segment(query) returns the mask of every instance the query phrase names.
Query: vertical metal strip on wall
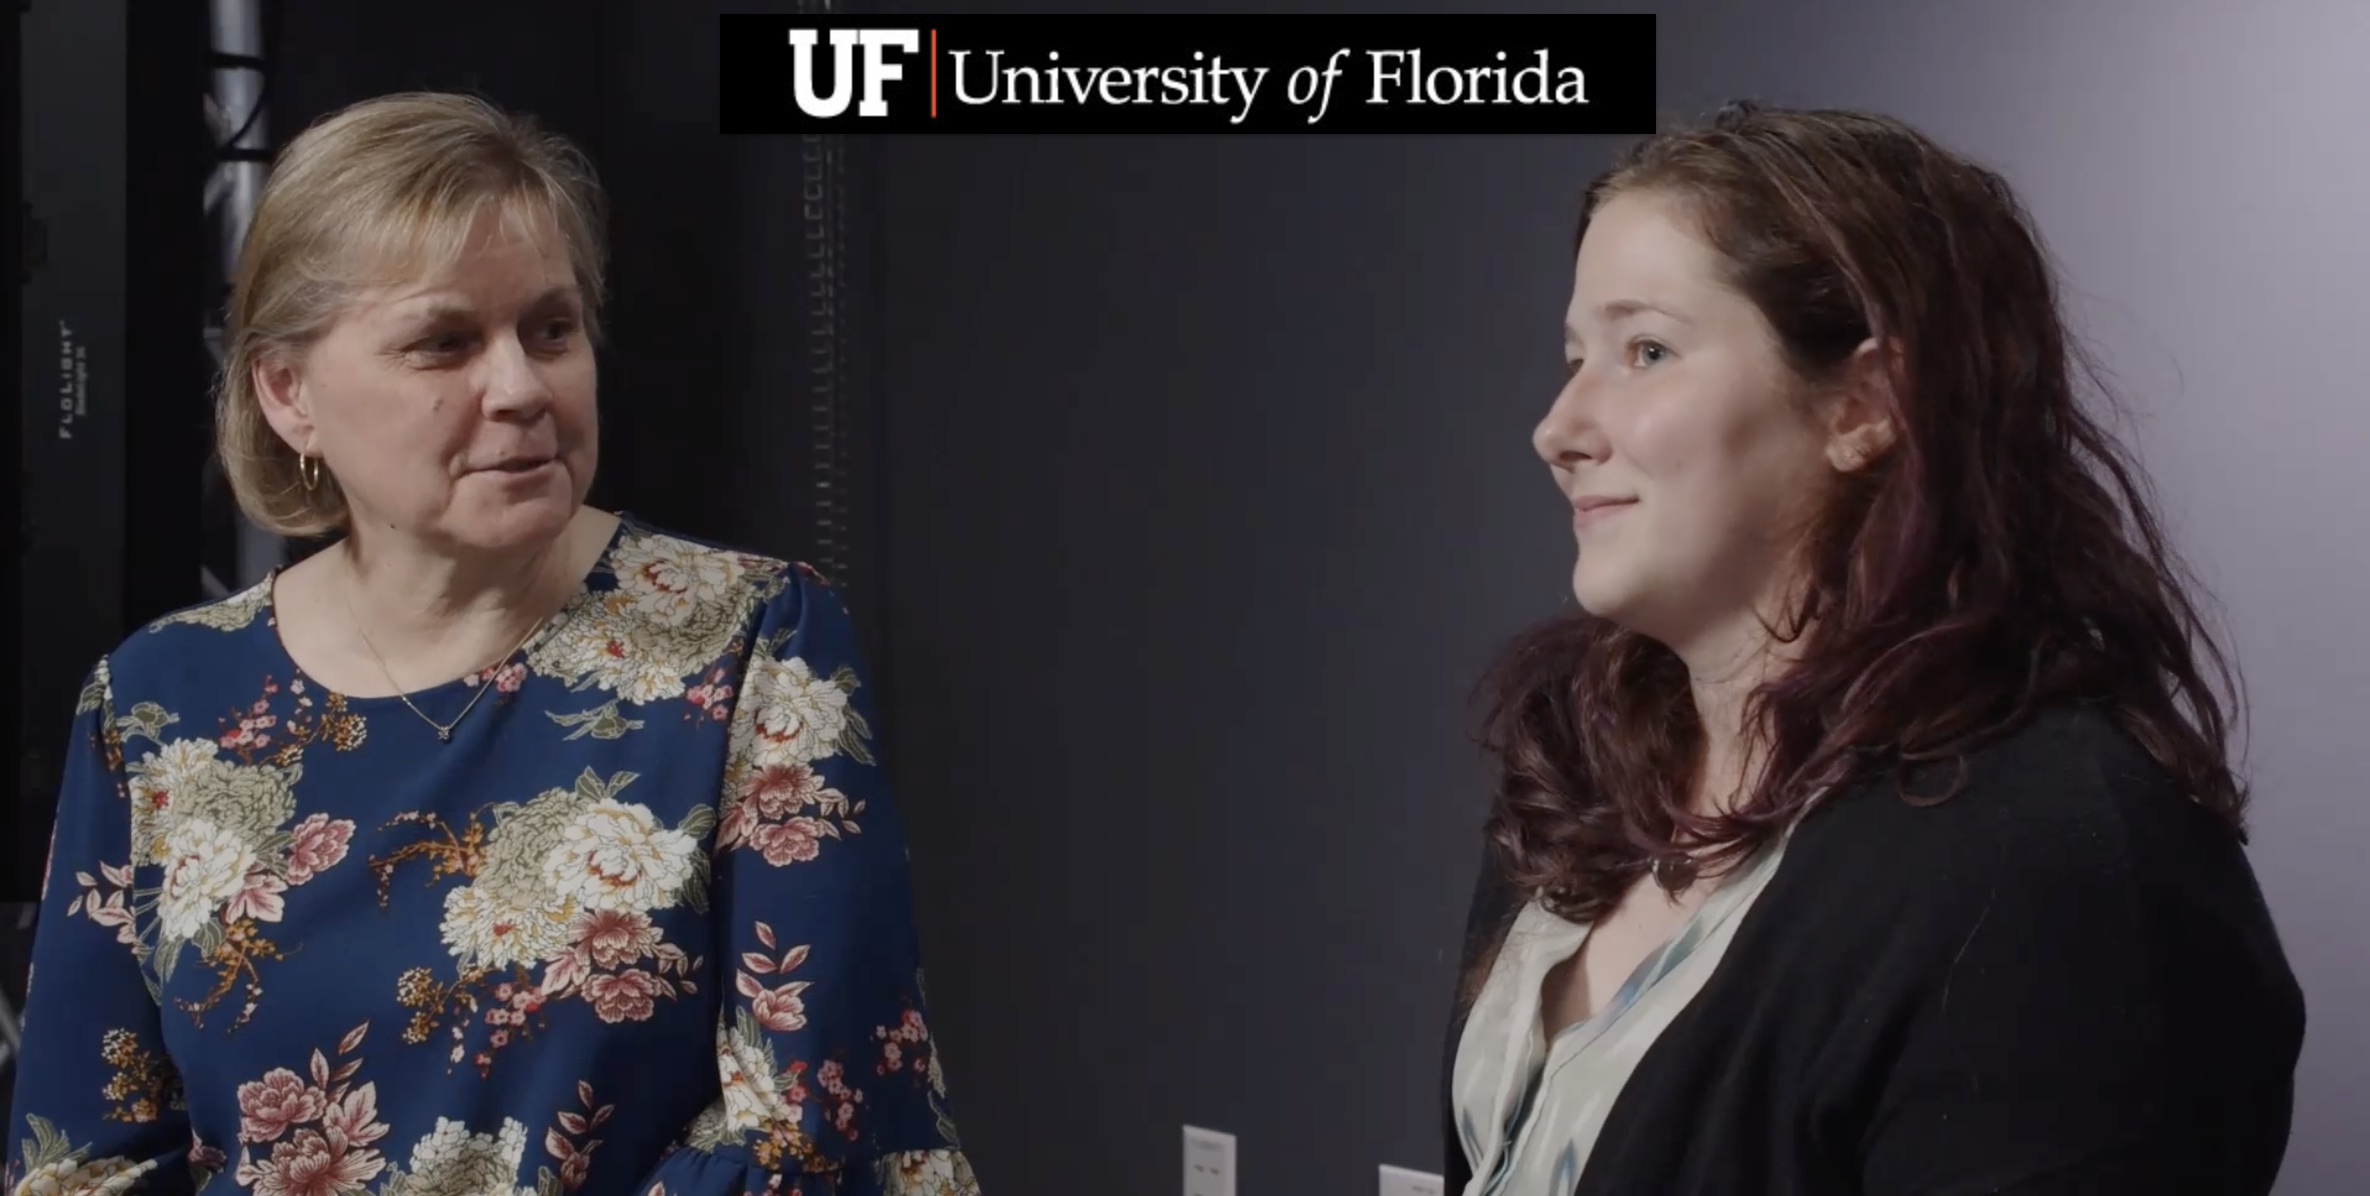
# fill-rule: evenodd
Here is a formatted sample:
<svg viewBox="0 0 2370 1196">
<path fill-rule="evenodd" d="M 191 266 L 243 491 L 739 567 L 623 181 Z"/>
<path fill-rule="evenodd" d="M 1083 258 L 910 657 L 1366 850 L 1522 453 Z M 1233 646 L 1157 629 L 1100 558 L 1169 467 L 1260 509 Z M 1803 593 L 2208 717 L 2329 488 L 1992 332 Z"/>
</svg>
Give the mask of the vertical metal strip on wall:
<svg viewBox="0 0 2370 1196">
<path fill-rule="evenodd" d="M 812 526 L 810 560 L 837 585 L 845 588 L 854 581 L 853 445 L 851 305 L 848 239 L 848 148 L 843 135 L 802 135 L 800 217 L 805 266 L 804 296 L 808 317 L 805 365 L 808 382 L 806 405 L 810 434 L 809 475 Z M 844 16 L 847 6 L 830 0 L 800 0 L 800 15 Z"/>
<path fill-rule="evenodd" d="M 205 98 L 217 139 L 216 167 L 205 192 L 205 209 L 218 235 L 218 284 L 210 289 L 206 337 L 214 364 L 219 370 L 225 350 L 221 317 L 255 207 L 270 169 L 273 150 L 267 109 L 268 49 L 262 0 L 211 0 L 212 54 L 212 92 Z M 287 545 L 278 537 L 253 525 L 234 505 L 219 461 L 209 456 L 204 485 L 215 493 L 208 496 L 227 511 L 234 542 L 226 550 L 216 545 L 202 579 L 208 599 L 254 585 L 287 560 Z"/>
</svg>

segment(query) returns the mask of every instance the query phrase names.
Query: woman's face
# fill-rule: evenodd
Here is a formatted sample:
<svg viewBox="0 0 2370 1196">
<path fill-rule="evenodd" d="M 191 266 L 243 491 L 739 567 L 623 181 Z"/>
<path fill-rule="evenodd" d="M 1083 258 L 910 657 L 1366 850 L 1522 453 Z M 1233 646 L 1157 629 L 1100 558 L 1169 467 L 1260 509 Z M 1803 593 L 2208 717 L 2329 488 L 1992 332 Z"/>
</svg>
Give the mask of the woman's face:
<svg viewBox="0 0 2370 1196">
<path fill-rule="evenodd" d="M 1583 608 L 1686 652 L 1691 641 L 1735 630 L 1759 615 L 1771 615 L 1805 517 L 1831 476 L 1828 442 L 1768 323 L 1750 301 L 1722 281 L 1719 258 L 1673 201 L 1649 192 L 1618 195 L 1599 208 L 1580 247 L 1564 333 L 1570 377 L 1534 434 L 1534 445 L 1572 506 L 1578 556 L 1572 585 Z"/>
<path fill-rule="evenodd" d="M 436 275 L 365 294 L 298 362 L 268 362 L 258 368 L 258 389 L 273 425 L 297 451 L 320 458 L 343 490 L 356 528 L 389 529 L 443 547 L 496 551 L 530 549 L 559 535 L 589 493 L 597 460 L 596 368 L 572 267 L 557 231 L 509 219 L 493 206 L 479 216 L 458 259 Z"/>
</svg>

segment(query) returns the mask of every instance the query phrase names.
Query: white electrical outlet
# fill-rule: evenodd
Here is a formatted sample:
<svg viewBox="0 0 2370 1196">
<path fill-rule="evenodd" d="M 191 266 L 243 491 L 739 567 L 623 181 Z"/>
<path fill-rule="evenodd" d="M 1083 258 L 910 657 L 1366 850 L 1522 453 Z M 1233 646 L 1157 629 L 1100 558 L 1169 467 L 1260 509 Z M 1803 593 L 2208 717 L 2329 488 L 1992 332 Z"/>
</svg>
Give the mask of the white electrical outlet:
<svg viewBox="0 0 2370 1196">
<path fill-rule="evenodd" d="M 1236 1196 L 1236 1141 L 1234 1135 L 1188 1125 L 1184 1127 L 1184 1196 Z"/>
<path fill-rule="evenodd" d="M 1382 1164 L 1380 1169 L 1379 1196 L 1444 1196 L 1444 1182 L 1441 1176 Z"/>
</svg>

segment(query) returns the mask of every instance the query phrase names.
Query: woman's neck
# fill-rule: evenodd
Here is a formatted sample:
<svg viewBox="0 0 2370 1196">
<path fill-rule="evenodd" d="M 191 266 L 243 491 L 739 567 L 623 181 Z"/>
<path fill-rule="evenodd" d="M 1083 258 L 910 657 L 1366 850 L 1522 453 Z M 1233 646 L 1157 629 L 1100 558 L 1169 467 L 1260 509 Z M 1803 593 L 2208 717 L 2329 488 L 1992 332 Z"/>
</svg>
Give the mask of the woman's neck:
<svg viewBox="0 0 2370 1196">
<path fill-rule="evenodd" d="M 358 528 L 337 547 L 337 587 L 359 630 L 377 653 L 390 659 L 420 656 L 460 643 L 501 643 L 487 651 L 489 659 L 563 605 L 590 564 L 586 548 L 596 554 L 615 518 L 588 509 L 581 511 L 562 533 L 533 551 L 508 553 L 457 553 L 390 531 Z"/>
<path fill-rule="evenodd" d="M 1681 655 L 1689 670 L 1691 691 L 1703 740 L 1691 806 L 1698 815 L 1725 813 L 1746 797 L 1766 764 L 1767 741 L 1751 718 L 1750 705 L 1756 691 L 1788 667 L 1792 645 L 1778 644 L 1758 618 L 1746 618 L 1724 635 L 1691 645 Z"/>
</svg>

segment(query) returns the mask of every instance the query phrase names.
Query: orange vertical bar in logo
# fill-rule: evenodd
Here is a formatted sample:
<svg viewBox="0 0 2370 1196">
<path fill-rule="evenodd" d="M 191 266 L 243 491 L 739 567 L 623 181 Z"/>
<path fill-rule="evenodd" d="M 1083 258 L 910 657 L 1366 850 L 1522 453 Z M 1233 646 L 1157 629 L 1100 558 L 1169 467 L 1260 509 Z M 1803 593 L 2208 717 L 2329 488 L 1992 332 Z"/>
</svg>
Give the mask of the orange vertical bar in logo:
<svg viewBox="0 0 2370 1196">
<path fill-rule="evenodd" d="M 930 114 L 932 119 L 937 118 L 937 80 L 936 76 L 937 50 L 937 32 L 932 28 L 930 36 Z"/>
</svg>

